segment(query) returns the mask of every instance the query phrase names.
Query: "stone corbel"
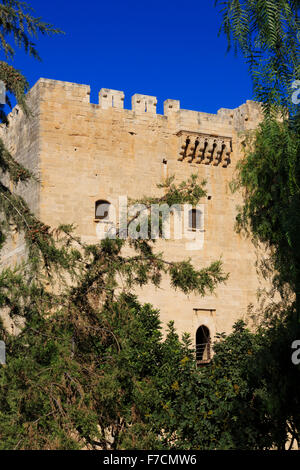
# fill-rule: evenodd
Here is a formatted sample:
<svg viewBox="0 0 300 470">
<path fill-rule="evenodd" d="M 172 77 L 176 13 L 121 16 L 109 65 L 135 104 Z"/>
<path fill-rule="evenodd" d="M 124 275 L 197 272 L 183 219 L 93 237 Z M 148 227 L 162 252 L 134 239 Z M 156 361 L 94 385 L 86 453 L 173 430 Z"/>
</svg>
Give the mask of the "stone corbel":
<svg viewBox="0 0 300 470">
<path fill-rule="evenodd" d="M 177 136 L 179 137 L 179 156 L 178 160 L 183 161 L 186 157 L 188 163 L 194 162 L 198 164 L 204 163 L 202 164 L 217 166 L 222 165 L 225 169 L 231 162 L 230 156 L 232 151 L 231 140 L 229 137 L 220 137 L 211 135 L 199 134 L 195 132 L 181 131 L 178 132 Z"/>
<path fill-rule="evenodd" d="M 202 137 L 199 140 L 199 145 L 197 149 L 197 158 L 196 163 L 199 164 L 204 160 L 204 155 L 206 147 L 208 144 L 208 142 L 206 138 Z"/>
<path fill-rule="evenodd" d="M 215 140 L 211 138 L 209 138 L 208 141 L 208 143 L 205 149 L 204 158 L 203 163 L 207 165 L 211 163 L 213 159 L 213 155 L 215 147 Z"/>
<path fill-rule="evenodd" d="M 187 152 L 191 141 L 189 136 L 182 136 L 181 141 L 182 145 L 181 146 L 180 156 L 178 159 L 178 161 L 183 161 L 186 156 L 187 156 Z"/>
<path fill-rule="evenodd" d="M 222 167 L 226 167 L 230 164 L 231 160 L 230 157 L 232 149 L 231 148 L 231 142 L 228 141 L 224 143 L 225 145 L 224 149 L 223 150 Z"/>
<path fill-rule="evenodd" d="M 220 139 L 219 138 L 216 142 L 216 146 L 214 154 L 214 159 L 213 164 L 214 166 L 218 166 L 220 163 L 222 159 L 222 156 L 223 150 L 225 146 L 224 141 Z"/>
<path fill-rule="evenodd" d="M 187 155 L 191 158 L 187 161 L 190 163 L 195 159 L 197 148 L 199 144 L 199 141 L 197 137 L 194 141 L 194 143 L 190 146 L 189 150 L 189 154 Z"/>
</svg>

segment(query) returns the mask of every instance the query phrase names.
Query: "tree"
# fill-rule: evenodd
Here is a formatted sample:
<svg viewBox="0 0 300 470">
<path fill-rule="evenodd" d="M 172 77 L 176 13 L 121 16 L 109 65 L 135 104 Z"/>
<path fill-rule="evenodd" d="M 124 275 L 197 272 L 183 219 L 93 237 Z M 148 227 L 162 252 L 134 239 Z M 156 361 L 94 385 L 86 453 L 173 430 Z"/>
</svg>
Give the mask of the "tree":
<svg viewBox="0 0 300 470">
<path fill-rule="evenodd" d="M 30 210 L 24 199 L 18 195 L 17 191 L 12 191 L 9 183 L 13 183 L 16 189 L 20 184 L 25 184 L 31 179 L 37 178 L 16 160 L 5 147 L 0 138 L 0 166 L 2 173 L 0 185 L 0 211 L 1 215 L 0 230 L 0 249 L 12 233 L 17 232 L 23 234 L 28 251 L 27 266 L 23 266 L 23 276 L 25 271 L 29 277 L 39 278 L 41 273 L 51 279 L 51 268 L 53 267 L 57 273 L 62 273 L 67 266 L 71 272 L 75 259 L 79 257 L 78 252 L 68 250 L 66 244 L 60 245 L 57 241 L 60 235 L 64 238 L 70 233 L 71 227 L 66 226 L 56 231 L 51 231 L 50 227 L 41 222 Z M 31 114 L 25 99 L 25 94 L 28 89 L 28 82 L 21 72 L 8 63 L 14 56 L 15 51 L 12 41 L 35 59 L 40 59 L 35 44 L 32 39 L 40 34 L 49 35 L 62 33 L 50 24 L 43 22 L 41 18 L 33 16 L 33 12 L 27 3 L 13 0 L 0 0 L 0 47 L 8 61 L 0 61 L 0 79 L 6 86 L 6 103 L 10 109 L 12 101 L 16 100 L 19 106 L 29 119 Z M 12 287 L 13 277 L 13 273 L 5 270 L 0 277 L 1 290 L 0 295 L 0 306 L 10 303 L 6 291 Z M 8 117 L 6 111 L 7 107 L 2 106 L 0 110 L 0 118 L 3 125 L 9 125 Z"/>
<path fill-rule="evenodd" d="M 299 110 L 291 99 L 291 82 L 299 79 L 299 1 L 266 1 L 252 0 L 222 2 L 223 23 L 221 29 L 227 35 L 229 46 L 233 43 L 241 51 L 248 63 L 254 87 L 254 96 L 262 103 L 265 113 L 263 121 L 256 131 L 245 136 L 245 148 L 244 157 L 238 164 L 236 177 L 232 184 L 232 190 L 241 190 L 244 198 L 237 217 L 237 229 L 246 231 L 256 244 L 262 244 L 268 257 L 262 265 L 264 273 L 272 278 L 274 291 L 280 294 L 280 302 L 273 300 L 262 312 L 263 322 L 253 335 L 258 347 L 257 353 L 252 356 L 242 374 L 250 395 L 244 397 L 249 406 L 246 415 L 250 424 L 250 432 L 255 438 L 257 448 L 273 448 L 284 449 L 289 441 L 289 447 L 296 441 L 299 446 L 299 403 L 296 383 L 299 378 L 299 366 L 291 362 L 291 347 L 294 340 L 300 337 L 300 283 L 299 270 L 300 248 L 298 235 L 300 220 L 299 202 L 300 120 Z M 258 405 L 256 419 L 252 420 L 253 403 Z M 243 423 L 243 415 L 239 414 L 238 421 Z M 236 369 L 240 371 L 242 363 L 238 362 Z M 231 341 L 228 337 L 221 348 Z M 236 434 L 232 426 L 229 434 Z M 281 117 L 277 114 L 280 109 Z"/>
<path fill-rule="evenodd" d="M 133 294 L 135 286 L 142 286 L 150 282 L 158 287 L 163 273 L 169 275 L 172 286 L 186 293 L 193 292 L 203 295 L 208 291 L 212 292 L 217 284 L 227 279 L 218 260 L 206 268 L 195 269 L 190 260 L 179 262 L 166 261 L 162 255 L 154 252 L 155 240 L 127 238 L 121 239 L 118 231 L 115 239 L 106 238 L 96 245 L 80 245 L 83 266 L 75 282 L 60 293 L 43 292 L 43 299 L 35 281 L 26 288 L 20 279 L 22 294 L 22 309 L 17 313 L 27 320 L 21 332 L 16 336 L 6 334 L 8 365 L 0 371 L 0 434 L 2 448 L 43 449 L 66 449 L 87 446 L 94 448 L 164 448 L 172 445 L 174 437 L 166 436 L 169 416 L 165 414 L 176 399 L 179 382 L 191 384 L 189 371 L 196 369 L 195 357 L 188 336 L 180 341 L 171 323 L 166 338 L 162 340 L 159 312 L 148 305 L 141 305 Z M 185 202 L 196 203 L 205 193 L 203 184 L 199 185 L 195 176 L 176 187 L 169 178 L 163 186 L 165 193 L 162 197 L 142 199 L 143 204 Z M 136 253 L 131 256 L 125 255 L 123 249 L 128 243 Z"/>
<path fill-rule="evenodd" d="M 256 242 L 263 243 L 268 247 L 270 255 L 269 260 L 270 271 L 274 273 L 273 283 L 284 294 L 287 285 L 296 296 L 298 317 L 300 313 L 299 301 L 300 293 L 300 246 L 299 242 L 300 218 L 299 204 L 300 162 L 300 114 L 293 119 L 281 121 L 264 121 L 249 140 L 249 145 L 245 158 L 239 162 L 237 179 L 233 182 L 232 187 L 235 191 L 241 189 L 244 195 L 244 204 L 238 215 L 237 222 L 239 231 L 244 229 L 250 233 Z"/>
<path fill-rule="evenodd" d="M 229 49 L 233 45 L 236 51 L 240 50 L 249 66 L 249 71 L 253 82 L 254 94 L 255 99 L 261 102 L 267 112 L 273 108 L 282 110 L 287 109 L 291 114 L 296 109 L 291 99 L 292 87 L 293 82 L 300 79 L 300 61 L 299 36 L 300 20 L 299 16 L 300 4 L 299 0 L 230 0 L 224 1 L 216 0 L 215 4 L 221 6 L 222 21 L 221 30 L 226 35 Z"/>
<path fill-rule="evenodd" d="M 254 133 L 247 136 L 245 140 L 245 157 L 238 165 L 238 174 L 232 185 L 233 190 L 243 190 L 244 204 L 237 217 L 238 229 L 249 230 L 255 240 L 265 244 L 269 248 L 271 267 L 276 274 L 274 281 L 277 288 L 287 284 L 295 292 L 299 310 L 300 281 L 299 274 L 299 244 L 297 237 L 299 226 L 299 159 L 300 155 L 299 140 L 300 119 L 299 110 L 292 102 L 290 93 L 292 80 L 298 80 L 300 72 L 299 52 L 299 16 L 300 2 L 291 0 L 269 1 L 249 0 L 242 1 L 230 0 L 222 3 L 223 20 L 221 30 L 226 33 L 229 48 L 233 40 L 235 47 L 240 49 L 245 58 L 249 63 L 251 76 L 253 80 L 255 98 L 260 100 L 266 111 L 265 119 Z M 283 112 L 282 119 L 278 119 L 278 114 L 269 114 L 271 106 L 280 106 L 281 110 L 289 111 L 289 115 Z"/>
</svg>

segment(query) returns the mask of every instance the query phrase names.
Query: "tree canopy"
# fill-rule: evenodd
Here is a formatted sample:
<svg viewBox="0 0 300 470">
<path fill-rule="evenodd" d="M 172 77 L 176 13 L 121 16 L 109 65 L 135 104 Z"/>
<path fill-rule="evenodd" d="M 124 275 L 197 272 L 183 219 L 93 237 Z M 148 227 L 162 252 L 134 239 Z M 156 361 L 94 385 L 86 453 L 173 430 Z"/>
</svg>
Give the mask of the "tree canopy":
<svg viewBox="0 0 300 470">
<path fill-rule="evenodd" d="M 240 50 L 249 66 L 249 71 L 253 82 L 254 98 L 261 103 L 267 111 L 273 108 L 287 109 L 291 113 L 295 112 L 295 106 L 291 99 L 293 81 L 300 80 L 300 47 L 299 42 L 300 20 L 299 16 L 300 10 L 300 0 L 216 0 L 215 4 L 220 7 L 222 18 L 221 32 L 225 33 L 228 41 L 228 49 L 233 46 L 236 51 Z"/>
</svg>

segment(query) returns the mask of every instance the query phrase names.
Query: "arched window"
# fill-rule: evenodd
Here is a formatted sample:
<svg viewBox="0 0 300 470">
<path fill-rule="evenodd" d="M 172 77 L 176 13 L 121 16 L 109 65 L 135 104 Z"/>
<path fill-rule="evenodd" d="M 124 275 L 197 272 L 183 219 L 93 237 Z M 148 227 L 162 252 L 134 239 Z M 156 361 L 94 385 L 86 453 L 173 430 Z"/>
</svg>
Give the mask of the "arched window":
<svg viewBox="0 0 300 470">
<path fill-rule="evenodd" d="M 108 223 L 109 219 L 109 216 L 110 204 L 108 201 L 104 200 L 97 200 L 95 204 L 95 218 L 96 220 L 100 220 L 104 222 L 107 221 Z"/>
<path fill-rule="evenodd" d="M 189 210 L 188 217 L 188 226 L 189 230 L 195 231 L 201 229 L 201 222 L 202 212 L 198 209 L 192 208 L 194 209 Z"/>
<path fill-rule="evenodd" d="M 196 336 L 196 359 L 198 364 L 208 364 L 211 358 L 211 342 L 209 329 L 206 326 L 202 325 L 197 329 Z"/>
</svg>

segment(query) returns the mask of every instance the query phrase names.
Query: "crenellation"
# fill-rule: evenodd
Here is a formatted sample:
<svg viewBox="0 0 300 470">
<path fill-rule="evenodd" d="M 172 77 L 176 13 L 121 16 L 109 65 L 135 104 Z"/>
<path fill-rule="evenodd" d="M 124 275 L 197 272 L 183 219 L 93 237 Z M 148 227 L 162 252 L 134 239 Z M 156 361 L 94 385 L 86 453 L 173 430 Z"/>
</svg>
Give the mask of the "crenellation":
<svg viewBox="0 0 300 470">
<path fill-rule="evenodd" d="M 124 92 L 122 91 L 114 90 L 110 89 L 102 88 L 99 93 L 99 104 L 101 109 L 107 109 L 113 107 L 111 108 L 123 109 L 124 107 Z"/>
<path fill-rule="evenodd" d="M 176 113 L 180 110 L 180 100 L 168 99 L 164 101 L 164 115 L 168 116 L 172 115 Z"/>
<path fill-rule="evenodd" d="M 156 114 L 157 98 L 153 96 L 144 95 L 140 94 L 134 94 L 132 97 L 132 111 L 138 114 L 143 113 Z"/>
<path fill-rule="evenodd" d="M 41 102 L 47 102 L 49 107 L 51 102 L 54 108 L 59 102 L 63 107 L 66 102 L 78 102 L 78 110 L 84 106 L 89 106 L 94 113 L 98 109 L 106 109 L 113 108 L 123 110 L 127 115 L 131 112 L 138 115 L 149 114 L 157 114 L 157 97 L 140 94 L 132 95 L 132 110 L 124 109 L 124 91 L 102 88 L 99 93 L 99 104 L 90 103 L 90 86 L 86 85 L 41 78 L 34 86 L 29 93 L 29 96 L 37 91 Z M 214 125 L 217 131 L 221 128 L 226 128 L 226 134 L 232 134 L 233 130 L 239 131 L 253 128 L 261 118 L 261 107 L 259 103 L 250 100 L 235 109 L 220 108 L 216 114 L 183 109 L 180 108 L 180 100 L 168 99 L 164 101 L 164 117 L 175 119 L 177 120 L 179 130 L 183 127 L 191 127 L 191 130 L 195 130 L 200 127 L 206 128 L 206 133 Z M 15 117 L 12 113 L 11 118 Z"/>
</svg>

